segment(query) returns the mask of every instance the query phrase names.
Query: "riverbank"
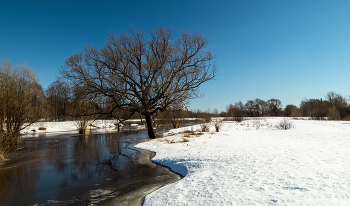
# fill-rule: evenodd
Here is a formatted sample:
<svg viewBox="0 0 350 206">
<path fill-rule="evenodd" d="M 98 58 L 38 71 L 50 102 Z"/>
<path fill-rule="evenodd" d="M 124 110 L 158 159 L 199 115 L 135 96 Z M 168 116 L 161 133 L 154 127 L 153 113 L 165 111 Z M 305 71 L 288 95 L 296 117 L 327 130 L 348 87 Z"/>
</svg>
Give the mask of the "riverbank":
<svg viewBox="0 0 350 206">
<path fill-rule="evenodd" d="M 266 205 L 349 205 L 350 199 L 350 166 L 349 162 L 350 156 L 350 122 L 333 121 L 291 120 L 296 127 L 290 130 L 280 130 L 274 127 L 282 118 L 262 118 L 247 120 L 239 123 L 235 122 L 224 122 L 220 132 L 215 134 L 213 126 L 210 132 L 199 135 L 192 132 L 198 130 L 199 126 L 188 127 L 169 131 L 163 138 L 140 143 L 136 147 L 157 152 L 152 161 L 167 166 L 185 177 L 181 180 L 172 184 L 165 186 L 146 196 L 144 205 L 247 205 L 251 204 Z"/>
<path fill-rule="evenodd" d="M 46 134 L 58 134 L 62 133 L 67 134 L 77 134 L 78 132 L 78 122 L 76 121 L 66 121 L 62 122 L 38 122 L 31 125 L 21 130 L 21 134 L 25 135 Z M 117 120 L 97 120 L 93 121 L 89 121 L 87 124 L 89 130 L 93 130 L 99 132 L 99 131 L 104 132 L 108 131 L 111 132 L 116 131 L 117 127 Z M 145 125 L 131 124 L 133 126 L 130 128 L 135 129 L 146 129 Z M 138 121 L 140 120 L 127 120 L 129 122 Z"/>
</svg>

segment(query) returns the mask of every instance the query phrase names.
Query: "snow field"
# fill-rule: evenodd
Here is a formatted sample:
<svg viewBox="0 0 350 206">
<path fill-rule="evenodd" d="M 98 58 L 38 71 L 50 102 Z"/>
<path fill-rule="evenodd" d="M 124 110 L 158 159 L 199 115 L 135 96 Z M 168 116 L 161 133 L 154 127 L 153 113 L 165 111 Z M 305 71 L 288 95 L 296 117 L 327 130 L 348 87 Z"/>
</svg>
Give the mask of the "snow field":
<svg viewBox="0 0 350 206">
<path fill-rule="evenodd" d="M 278 130 L 273 126 L 282 118 L 268 118 L 240 122 L 224 122 L 222 130 L 218 133 L 214 133 L 214 128 L 211 128 L 211 132 L 198 136 L 192 135 L 189 142 L 176 143 L 170 144 L 166 141 L 154 140 L 139 144 L 135 147 L 155 151 L 156 155 L 152 160 L 168 167 L 184 176 L 180 181 L 164 187 L 146 196 L 145 205 L 350 205 L 350 122 L 328 121 L 292 120 L 296 127 L 291 130 Z M 170 139 L 181 142 L 184 130 L 197 130 L 199 126 L 170 130 L 163 139 Z M 260 126 L 255 128 L 254 124 L 258 124 L 259 120 Z"/>
</svg>

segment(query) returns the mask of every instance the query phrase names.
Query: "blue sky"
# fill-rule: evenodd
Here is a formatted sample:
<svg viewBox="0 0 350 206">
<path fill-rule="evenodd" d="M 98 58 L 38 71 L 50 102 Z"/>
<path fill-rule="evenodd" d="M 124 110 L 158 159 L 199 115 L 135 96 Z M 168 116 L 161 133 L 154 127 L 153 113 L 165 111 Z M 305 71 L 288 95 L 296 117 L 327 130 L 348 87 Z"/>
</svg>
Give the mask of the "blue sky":
<svg viewBox="0 0 350 206">
<path fill-rule="evenodd" d="M 292 104 L 298 105 L 303 98 L 323 98 L 327 92 L 332 91 L 346 95 L 350 95 L 350 1 L 318 1 L 257 0 L 215 1 L 199 0 L 177 1 L 139 0 L 124 1 L 110 0 L 90 1 L 36 0 L 28 1 L 4 0 L 0 3 L 0 61 L 9 60 L 15 65 L 26 64 L 37 73 L 44 89 L 59 76 L 58 70 L 69 56 L 81 52 L 86 45 L 92 45 L 98 48 L 103 47 L 111 31 L 117 34 L 135 29 L 141 29 L 145 32 L 160 27 L 171 28 L 175 35 L 184 30 L 194 33 L 199 32 L 210 41 L 207 49 L 215 54 L 218 73 L 216 80 L 202 84 L 200 91 L 205 97 L 191 101 L 190 108 L 203 110 L 216 108 L 223 112 L 228 104 L 240 101 L 244 103 L 248 100 L 258 98 L 265 100 L 272 98 L 280 99 L 283 105 Z"/>
</svg>

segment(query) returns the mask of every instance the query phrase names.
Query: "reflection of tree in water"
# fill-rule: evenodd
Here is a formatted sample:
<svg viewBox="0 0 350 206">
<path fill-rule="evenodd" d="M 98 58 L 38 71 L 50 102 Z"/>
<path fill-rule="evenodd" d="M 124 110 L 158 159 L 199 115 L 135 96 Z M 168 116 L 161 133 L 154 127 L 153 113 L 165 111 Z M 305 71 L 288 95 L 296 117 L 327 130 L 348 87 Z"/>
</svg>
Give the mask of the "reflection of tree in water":
<svg viewBox="0 0 350 206">
<path fill-rule="evenodd" d="M 28 198 L 32 197 L 35 192 L 35 187 L 36 183 L 40 176 L 40 173 L 37 165 L 24 165 L 20 166 L 14 167 L 0 170 L 0 203 L 5 203 L 11 200 L 16 200 L 21 199 Z"/>
<path fill-rule="evenodd" d="M 125 139 L 121 139 L 120 134 L 112 133 L 110 134 L 101 134 L 97 135 L 81 136 L 74 141 L 73 144 L 68 144 L 64 150 L 59 153 L 60 157 L 55 159 L 54 166 L 57 172 L 61 173 L 64 177 L 62 180 L 61 186 L 66 186 L 73 183 L 86 180 L 109 173 L 124 169 L 128 163 L 131 163 L 135 155 L 131 155 L 136 152 L 125 147 L 130 143 L 125 141 Z"/>
<path fill-rule="evenodd" d="M 74 144 L 73 151 L 74 165 L 80 174 L 86 174 L 89 176 L 91 176 L 92 165 L 96 160 L 100 158 L 100 146 L 97 141 L 94 141 L 94 137 L 88 136 L 80 136 Z"/>
</svg>

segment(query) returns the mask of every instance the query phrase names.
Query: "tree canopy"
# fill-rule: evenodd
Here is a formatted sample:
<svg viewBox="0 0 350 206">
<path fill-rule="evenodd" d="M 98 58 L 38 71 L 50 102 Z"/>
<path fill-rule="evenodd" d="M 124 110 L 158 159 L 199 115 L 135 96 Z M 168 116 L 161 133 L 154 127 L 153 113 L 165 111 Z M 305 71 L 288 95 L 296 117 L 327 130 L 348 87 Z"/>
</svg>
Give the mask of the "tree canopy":
<svg viewBox="0 0 350 206">
<path fill-rule="evenodd" d="M 130 36 L 126 34 L 119 36 L 111 35 L 107 41 L 106 46 L 99 50 L 91 46 L 87 46 L 83 52 L 72 56 L 66 60 L 65 64 L 61 70 L 62 75 L 77 87 L 81 87 L 85 96 L 101 97 L 113 105 L 108 111 L 102 113 L 116 114 L 117 110 L 127 110 L 131 115 L 137 112 L 145 116 L 147 124 L 149 137 L 155 139 L 156 133 L 153 124 L 152 116 L 158 111 L 163 111 L 172 105 L 184 104 L 189 100 L 198 97 L 198 89 L 201 84 L 212 79 L 216 76 L 216 67 L 213 63 L 214 56 L 210 52 L 202 50 L 207 46 L 208 41 L 199 34 L 190 34 L 186 32 L 182 32 L 180 38 L 174 41 L 172 38 L 172 33 L 170 29 L 159 28 L 158 30 L 150 32 L 150 39 L 146 41 L 143 32 L 132 32 Z"/>
</svg>

